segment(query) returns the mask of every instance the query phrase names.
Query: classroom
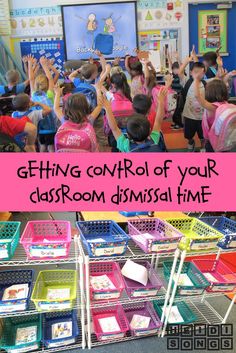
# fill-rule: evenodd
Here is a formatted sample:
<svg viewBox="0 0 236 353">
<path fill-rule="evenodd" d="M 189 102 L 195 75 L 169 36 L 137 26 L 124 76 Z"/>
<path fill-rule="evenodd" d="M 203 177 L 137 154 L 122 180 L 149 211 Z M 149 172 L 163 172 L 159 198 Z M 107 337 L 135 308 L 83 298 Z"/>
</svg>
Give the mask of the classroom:
<svg viewBox="0 0 236 353">
<path fill-rule="evenodd" d="M 96 152 L 128 153 L 153 152 L 236 152 L 236 48 L 235 37 L 236 1 L 219 1 L 175 0 L 136 0 L 132 1 L 112 0 L 93 1 L 53 0 L 49 4 L 44 0 L 39 1 L 1 0 L 0 25 L 0 152 L 60 152 L 73 153 Z"/>
</svg>

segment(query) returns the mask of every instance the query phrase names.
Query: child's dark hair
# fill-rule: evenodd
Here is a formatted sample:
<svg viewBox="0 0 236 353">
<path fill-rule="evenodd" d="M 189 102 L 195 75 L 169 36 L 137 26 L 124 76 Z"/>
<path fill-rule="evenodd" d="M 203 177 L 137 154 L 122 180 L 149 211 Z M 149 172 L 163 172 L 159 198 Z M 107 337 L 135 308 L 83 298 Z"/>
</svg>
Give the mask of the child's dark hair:
<svg viewBox="0 0 236 353">
<path fill-rule="evenodd" d="M 147 118 L 143 115 L 137 114 L 135 114 L 128 119 L 127 124 L 127 132 L 130 139 L 131 139 L 135 142 L 142 142 L 146 140 L 150 134 L 150 130 L 151 128 L 150 123 Z"/>
<path fill-rule="evenodd" d="M 12 103 L 14 110 L 17 111 L 24 112 L 28 110 L 30 105 L 30 98 L 27 94 L 23 93 L 20 93 L 13 98 Z"/>
<path fill-rule="evenodd" d="M 208 62 L 206 63 L 210 66 L 213 66 L 217 64 L 217 54 L 213 51 L 209 52 L 208 52 L 203 55 L 203 61 Z"/>
<path fill-rule="evenodd" d="M 201 62 L 194 62 L 191 67 L 191 71 L 192 70 L 196 68 L 202 68 L 205 72 L 206 70 L 205 65 Z"/>
<path fill-rule="evenodd" d="M 65 104 L 65 120 L 69 120 L 75 123 L 80 124 L 81 124 L 86 121 L 87 116 L 91 113 L 91 110 L 86 98 L 83 94 L 76 93 L 68 97 Z"/>
<path fill-rule="evenodd" d="M 143 66 L 141 62 L 139 61 L 132 63 L 128 66 L 130 66 L 130 70 L 134 71 L 138 74 L 136 75 L 142 75 L 143 73 Z"/>
<path fill-rule="evenodd" d="M 85 80 L 89 80 L 93 74 L 96 74 L 94 73 L 98 72 L 98 68 L 97 68 L 96 64 L 86 64 L 82 66 L 80 70 L 81 75 L 82 75 Z"/>
<path fill-rule="evenodd" d="M 223 102 L 228 101 L 229 97 L 229 95 L 228 90 L 226 85 L 222 80 L 218 79 L 214 79 L 214 80 L 209 81 L 206 86 L 205 97 L 207 101 L 211 103 L 218 102 Z"/>
<path fill-rule="evenodd" d="M 179 62 L 174 62 L 172 65 L 172 70 L 176 70 L 180 68 L 180 66 Z"/>
<path fill-rule="evenodd" d="M 116 73 L 111 76 L 111 85 L 112 83 L 117 91 L 121 90 L 125 97 L 131 101 L 132 101 L 131 94 L 130 86 L 129 85 L 127 81 L 127 79 L 124 73 Z"/>
<path fill-rule="evenodd" d="M 73 83 L 74 82 L 65 82 L 67 81 L 63 82 L 60 86 L 61 87 L 63 87 L 63 96 L 66 95 L 67 95 L 73 92 L 75 88 L 75 87 Z"/>
<path fill-rule="evenodd" d="M 151 108 L 152 104 L 152 100 L 149 96 L 142 94 L 137 94 L 133 99 L 133 109 L 134 109 L 136 113 L 141 114 L 145 116 L 148 114 Z"/>
</svg>

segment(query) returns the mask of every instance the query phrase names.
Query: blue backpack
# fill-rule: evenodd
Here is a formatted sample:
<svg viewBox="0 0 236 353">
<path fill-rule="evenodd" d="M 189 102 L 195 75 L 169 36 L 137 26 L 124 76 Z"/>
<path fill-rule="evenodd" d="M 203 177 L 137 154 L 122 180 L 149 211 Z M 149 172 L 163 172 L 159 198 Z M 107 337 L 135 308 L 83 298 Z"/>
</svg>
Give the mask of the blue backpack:
<svg viewBox="0 0 236 353">
<path fill-rule="evenodd" d="M 90 84 L 85 82 L 82 82 L 75 88 L 74 93 L 78 93 L 82 94 L 87 97 L 86 98 L 88 102 L 88 103 L 92 109 L 92 110 L 96 108 L 97 104 L 97 95 L 96 90 L 94 86 Z"/>
<path fill-rule="evenodd" d="M 107 55 L 109 55 L 113 53 L 113 51 L 114 39 L 112 35 L 108 34 L 100 33 L 95 38 L 95 50 L 99 50 L 102 54 Z"/>
<path fill-rule="evenodd" d="M 146 140 L 146 142 L 142 144 L 138 144 L 134 142 L 131 142 L 130 145 L 130 152 L 134 152 L 138 153 L 143 152 L 143 153 L 160 152 L 167 152 L 167 150 L 162 132 L 160 138 L 158 145 L 157 143 L 156 145 L 152 139 L 150 139 Z"/>
</svg>

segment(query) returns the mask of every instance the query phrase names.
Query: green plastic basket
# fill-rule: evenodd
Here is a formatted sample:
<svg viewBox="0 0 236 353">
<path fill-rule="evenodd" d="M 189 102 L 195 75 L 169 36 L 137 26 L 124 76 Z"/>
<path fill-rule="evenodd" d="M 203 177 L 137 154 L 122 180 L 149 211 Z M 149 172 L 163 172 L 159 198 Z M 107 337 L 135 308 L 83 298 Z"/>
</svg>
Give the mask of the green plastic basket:
<svg viewBox="0 0 236 353">
<path fill-rule="evenodd" d="M 186 274 L 194 285 L 190 286 L 178 285 L 176 294 L 179 295 L 201 295 L 210 284 L 203 275 L 192 262 L 185 262 L 183 265 L 182 269 L 181 274 Z M 167 262 L 163 262 L 163 266 L 164 274 L 165 277 L 167 282 L 169 281 L 170 277 L 170 275 L 173 263 L 172 261 L 165 261 Z M 172 287 L 173 287 L 175 283 L 174 278 L 172 281 Z M 179 266 L 179 260 L 177 263 L 177 269 Z"/>
<path fill-rule="evenodd" d="M 38 349 L 40 345 L 40 342 L 42 338 L 42 326 L 41 315 L 30 315 L 28 316 L 16 316 L 11 318 L 7 318 L 3 320 L 3 324 L 2 335 L 0 341 L 0 348 L 12 353 L 15 351 L 21 350 L 27 352 Z M 26 328 L 32 326 L 36 326 L 37 330 L 36 339 L 28 343 L 20 344 L 16 344 L 16 337 L 17 329 L 21 329 Z"/>
<path fill-rule="evenodd" d="M 174 302 L 172 307 L 175 306 L 177 306 L 180 314 L 182 316 L 183 320 L 184 321 L 179 322 L 175 322 L 174 324 L 189 324 L 195 322 L 197 319 L 196 315 L 193 312 L 190 308 L 185 302 L 181 301 L 177 302 Z M 157 300 L 153 302 L 153 304 L 154 308 L 160 318 L 162 317 L 162 308 L 164 305 L 164 300 Z M 171 324 L 173 324 L 172 323 L 168 323 Z"/>
<path fill-rule="evenodd" d="M 34 287 L 31 299 L 34 303 L 38 311 L 46 311 L 67 310 L 72 308 L 74 304 L 76 297 L 77 275 L 76 271 L 72 270 L 46 270 L 39 273 Z M 70 290 L 68 297 L 65 297 L 59 300 L 60 294 L 58 292 L 58 298 L 50 299 L 47 298 L 49 289 L 52 290 Z"/>
<path fill-rule="evenodd" d="M 20 232 L 20 228 L 21 222 L 11 222 L 5 221 L 7 222 L 0 222 L 0 260 L 10 260 L 13 256 L 19 242 Z"/>
<path fill-rule="evenodd" d="M 220 232 L 203 222 L 195 218 L 188 217 L 184 218 L 176 218 L 166 219 L 167 222 L 177 229 L 184 235 L 181 240 L 178 247 L 182 250 L 193 251 L 200 251 L 209 250 L 217 247 L 217 242 L 224 236 Z"/>
</svg>

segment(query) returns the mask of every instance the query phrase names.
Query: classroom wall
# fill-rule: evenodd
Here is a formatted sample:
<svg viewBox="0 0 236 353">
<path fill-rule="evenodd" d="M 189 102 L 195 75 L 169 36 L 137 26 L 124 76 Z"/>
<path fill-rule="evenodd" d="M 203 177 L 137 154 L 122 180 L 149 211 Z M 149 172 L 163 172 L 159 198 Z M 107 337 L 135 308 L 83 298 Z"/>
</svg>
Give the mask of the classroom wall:
<svg viewBox="0 0 236 353">
<path fill-rule="evenodd" d="M 151 21 L 145 21 L 147 12 L 150 8 L 151 13 L 154 14 L 158 11 L 158 4 L 165 2 L 171 2 L 168 0 L 150 0 L 148 1 L 138 0 L 138 23 L 139 30 L 147 30 L 167 28 L 175 28 L 179 29 L 180 35 L 180 41 L 179 41 L 182 57 L 184 57 L 189 54 L 189 49 L 192 43 L 197 44 L 197 29 L 198 25 L 196 19 L 198 8 L 208 6 L 215 8 L 217 2 L 223 3 L 228 1 L 213 0 L 207 1 L 208 5 L 204 4 L 199 4 L 199 0 L 173 0 L 173 2 L 181 4 L 180 12 L 182 13 L 182 18 L 178 21 L 170 21 L 171 25 L 167 27 L 167 22 L 155 20 Z M 62 4 L 83 3 L 94 3 L 94 0 L 51 0 L 49 5 L 48 0 L 33 0 L 35 1 L 27 0 L 10 0 L 10 8 L 13 10 L 21 8 L 33 8 L 31 7 L 43 8 L 49 6 L 57 6 Z M 234 5 L 232 10 L 229 11 L 229 48 L 230 56 L 225 58 L 225 62 L 231 69 L 236 61 L 236 41 L 234 40 L 236 28 L 235 24 L 236 16 L 236 7 L 235 0 L 233 0 Z M 19 57 L 20 56 L 19 45 L 15 44 L 6 37 L 5 39 L 7 44 L 13 49 L 14 45 L 16 49 L 15 55 Z M 190 14 L 189 11 L 189 4 L 195 3 L 196 5 L 190 7 Z M 108 2 L 111 0 L 100 0 L 103 2 Z M 189 25 L 189 16 L 191 17 L 190 24 L 190 28 Z M 139 5 L 143 3 L 142 9 Z M 147 5 L 148 3 L 148 8 L 143 8 Z M 121 2 L 124 0 L 115 0 Z M 195 21 L 191 19 L 195 17 Z"/>
</svg>

